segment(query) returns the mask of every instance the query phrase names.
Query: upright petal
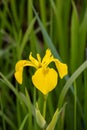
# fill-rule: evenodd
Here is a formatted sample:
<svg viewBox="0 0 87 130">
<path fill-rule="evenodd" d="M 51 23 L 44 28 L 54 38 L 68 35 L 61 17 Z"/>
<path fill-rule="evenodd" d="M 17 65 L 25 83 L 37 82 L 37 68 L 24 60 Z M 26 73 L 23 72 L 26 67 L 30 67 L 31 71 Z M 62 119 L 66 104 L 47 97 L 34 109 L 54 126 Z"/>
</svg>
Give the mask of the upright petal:
<svg viewBox="0 0 87 130">
<path fill-rule="evenodd" d="M 60 78 L 63 78 L 66 74 L 67 76 L 68 70 L 68 69 L 67 65 L 62 63 L 57 59 L 54 60 L 54 61 L 59 73 Z"/>
<path fill-rule="evenodd" d="M 43 94 L 46 94 L 55 88 L 57 84 L 58 76 L 57 72 L 53 69 L 48 67 L 49 68 L 42 68 L 38 69 L 32 77 L 32 81 L 36 88 L 40 90 Z"/>
<path fill-rule="evenodd" d="M 37 53 L 37 59 L 41 64 L 41 59 L 40 54 Z"/>
<path fill-rule="evenodd" d="M 36 68 L 38 69 L 39 67 L 39 61 L 35 59 L 32 55 L 32 53 L 30 53 L 29 58 L 29 59 L 35 67 Z"/>
<path fill-rule="evenodd" d="M 54 59 L 50 50 L 51 49 L 47 49 L 46 52 L 46 53 L 42 60 L 42 65 L 43 67 L 47 67 L 49 63 L 50 64 L 53 60 Z"/>
<path fill-rule="evenodd" d="M 47 49 L 46 52 L 45 56 L 43 58 L 42 63 L 46 63 L 44 62 L 48 61 L 49 57 L 50 59 L 51 53 L 50 49 Z"/>
<path fill-rule="evenodd" d="M 29 61 L 25 60 L 21 60 L 17 62 L 15 68 L 15 74 L 14 74 L 16 79 L 18 82 L 18 83 L 22 84 L 22 79 L 23 67 L 28 66 L 36 67 Z"/>
</svg>

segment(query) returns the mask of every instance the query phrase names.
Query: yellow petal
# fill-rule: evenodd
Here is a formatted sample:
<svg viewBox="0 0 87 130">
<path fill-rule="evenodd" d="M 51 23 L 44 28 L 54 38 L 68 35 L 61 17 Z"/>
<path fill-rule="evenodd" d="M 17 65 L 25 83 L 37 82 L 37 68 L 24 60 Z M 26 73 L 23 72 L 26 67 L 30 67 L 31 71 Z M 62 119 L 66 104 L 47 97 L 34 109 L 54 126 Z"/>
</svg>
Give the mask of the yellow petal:
<svg viewBox="0 0 87 130">
<path fill-rule="evenodd" d="M 15 72 L 14 76 L 15 74 L 15 79 L 16 79 L 18 83 L 22 84 L 22 79 L 23 81 L 22 77 L 23 69 L 22 67 L 19 71 Z"/>
<path fill-rule="evenodd" d="M 17 79 L 18 83 L 22 84 L 22 79 L 23 67 L 26 66 L 30 66 L 34 67 L 34 65 L 29 61 L 25 60 L 21 60 L 17 62 L 15 67 L 15 71 L 16 71 L 14 75 L 15 75 L 16 81 Z"/>
<path fill-rule="evenodd" d="M 43 94 L 46 94 L 55 88 L 57 84 L 58 76 L 57 72 L 53 69 L 51 68 L 42 68 L 38 69 L 32 77 L 32 81 L 36 88 L 40 90 Z"/>
<path fill-rule="evenodd" d="M 29 59 L 35 67 L 37 69 L 39 66 L 39 61 L 35 59 L 32 55 L 32 53 L 30 53 L 29 58 Z"/>
<path fill-rule="evenodd" d="M 51 53 L 50 49 L 47 49 L 46 52 L 45 56 L 43 58 L 42 63 L 46 62 L 47 60 L 48 62 L 49 57 L 50 59 Z"/>
<path fill-rule="evenodd" d="M 46 52 L 45 56 L 43 57 L 42 64 L 43 67 L 47 67 L 49 63 L 50 64 L 53 60 L 54 59 L 50 50 L 51 49 L 47 49 Z"/>
<path fill-rule="evenodd" d="M 41 59 L 40 54 L 37 54 L 37 58 L 40 63 L 41 63 Z"/>
<path fill-rule="evenodd" d="M 67 65 L 62 63 L 57 59 L 54 60 L 54 61 L 58 70 L 60 78 L 63 78 L 66 74 L 67 76 L 68 70 L 68 69 Z"/>
</svg>

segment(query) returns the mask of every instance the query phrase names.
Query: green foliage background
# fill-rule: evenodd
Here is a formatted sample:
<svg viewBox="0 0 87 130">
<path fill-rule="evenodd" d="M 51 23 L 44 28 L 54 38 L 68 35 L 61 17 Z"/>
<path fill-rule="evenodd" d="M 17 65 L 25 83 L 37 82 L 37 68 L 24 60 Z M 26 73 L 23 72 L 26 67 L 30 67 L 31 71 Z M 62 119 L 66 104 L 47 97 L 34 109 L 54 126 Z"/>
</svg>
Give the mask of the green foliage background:
<svg viewBox="0 0 87 130">
<path fill-rule="evenodd" d="M 62 62 L 67 63 L 69 72 L 68 76 L 61 80 L 59 79 L 57 87 L 53 91 L 49 93 L 47 100 L 46 114 L 46 118 L 47 124 L 49 124 L 57 107 L 61 107 L 66 102 L 66 106 L 59 118 L 56 125 L 55 130 L 87 130 L 87 68 L 87 63 L 85 62 L 87 59 L 87 0 L 77 0 L 73 1 L 69 0 L 35 0 L 37 1 L 31 0 L 1 0 L 0 3 L 0 130 L 21 130 L 25 129 L 30 130 L 37 130 L 41 129 L 36 121 L 35 116 L 32 111 L 33 110 L 31 102 L 34 106 L 37 100 L 41 114 L 43 110 L 43 103 L 44 99 L 42 94 L 37 90 L 34 87 L 31 81 L 31 77 L 34 71 L 32 68 L 25 68 L 24 70 L 23 83 L 21 87 L 17 82 L 14 77 L 15 65 L 18 60 L 23 59 L 28 59 L 29 53 L 32 52 L 33 56 L 36 57 L 37 51 L 43 57 L 47 48 L 50 48 L 54 56 L 62 61 Z M 63 94 L 62 92 L 63 88 L 66 88 L 67 85 L 68 90 L 64 89 Z M 63 102 L 62 99 L 64 94 L 65 94 Z M 24 91 L 26 87 L 27 91 Z"/>
</svg>

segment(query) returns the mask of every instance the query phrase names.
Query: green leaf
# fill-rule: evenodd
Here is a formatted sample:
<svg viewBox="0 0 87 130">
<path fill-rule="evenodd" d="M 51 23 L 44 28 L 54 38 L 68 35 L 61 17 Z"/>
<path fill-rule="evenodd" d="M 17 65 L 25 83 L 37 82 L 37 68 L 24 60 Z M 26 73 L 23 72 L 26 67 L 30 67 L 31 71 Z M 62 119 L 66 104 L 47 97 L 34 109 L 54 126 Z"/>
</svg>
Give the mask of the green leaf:
<svg viewBox="0 0 87 130">
<path fill-rule="evenodd" d="M 59 98 L 58 106 L 60 109 L 62 105 L 65 97 L 69 89 L 72 84 L 76 79 L 87 67 L 87 60 L 76 70 L 68 80 L 64 86 L 62 90 Z"/>
<path fill-rule="evenodd" d="M 10 118 L 6 115 L 0 110 L 0 116 L 4 116 L 3 117 L 7 123 L 11 126 L 12 130 L 17 130 L 17 129 L 15 125 Z"/>
<path fill-rule="evenodd" d="M 78 40 L 79 36 L 79 21 L 77 12 L 74 2 L 72 2 L 73 8 L 72 16 L 71 23 L 71 72 L 74 72 L 75 70 L 78 66 L 78 53 L 76 53 L 80 50 L 78 50 L 79 42 Z"/>
<path fill-rule="evenodd" d="M 36 116 L 36 121 L 38 125 L 42 128 L 44 128 L 46 126 L 46 122 L 44 118 L 41 114 L 39 109 L 38 106 L 35 108 Z"/>
<path fill-rule="evenodd" d="M 23 101 L 28 109 L 29 105 L 30 104 L 32 112 L 32 114 L 35 118 L 35 109 L 30 100 L 29 102 L 31 103 L 28 103 L 28 101 L 27 97 L 21 92 L 20 91 L 19 95 L 21 99 L 21 101 Z"/>
<path fill-rule="evenodd" d="M 11 2 L 11 11 L 13 15 L 15 23 L 18 29 L 19 27 L 19 21 L 17 9 L 16 2 L 15 0 L 11 0 L 10 4 Z"/>
<path fill-rule="evenodd" d="M 28 125 L 29 129 L 33 129 L 32 126 L 33 126 L 32 123 L 32 106 L 31 102 L 28 91 L 26 90 L 28 89 L 25 89 L 27 102 L 28 106 L 29 116 L 29 127 Z"/>
<path fill-rule="evenodd" d="M 42 33 L 45 41 L 48 47 L 49 48 L 50 48 L 53 54 L 56 58 L 60 59 L 60 57 L 55 47 L 52 42 L 52 41 L 49 36 L 41 21 L 34 7 L 33 6 L 33 10 L 36 16 L 38 22 L 40 26 L 41 30 Z"/>
<path fill-rule="evenodd" d="M 21 56 L 24 48 L 26 44 L 29 39 L 30 34 L 33 28 L 34 24 L 36 20 L 36 18 L 34 17 L 28 27 L 25 33 L 22 41 L 20 50 L 19 55 L 19 60 Z"/>
<path fill-rule="evenodd" d="M 65 108 L 66 104 L 66 102 L 63 107 L 59 110 L 57 107 L 57 110 L 55 112 L 51 121 L 46 129 L 47 130 L 54 130 L 55 127 L 61 113 Z"/>
<path fill-rule="evenodd" d="M 0 72 L 0 77 L 1 75 L 2 79 L 0 79 L 2 82 L 8 86 L 8 89 L 9 87 L 18 98 L 19 100 L 20 98 L 20 97 L 18 92 L 15 87 L 11 84 L 7 78 Z"/>
<path fill-rule="evenodd" d="M 58 119 L 59 113 L 59 109 L 57 108 L 56 112 L 55 112 L 51 121 L 46 130 L 54 130 L 56 124 Z"/>
<path fill-rule="evenodd" d="M 27 114 L 21 124 L 19 130 L 23 130 L 25 124 L 29 116 L 29 114 Z"/>
<path fill-rule="evenodd" d="M 79 62 L 80 65 L 84 60 L 84 55 L 86 43 L 87 33 L 87 9 L 86 9 L 83 19 L 80 26 L 79 33 L 79 52 L 80 56 L 79 60 L 80 64 Z"/>
</svg>

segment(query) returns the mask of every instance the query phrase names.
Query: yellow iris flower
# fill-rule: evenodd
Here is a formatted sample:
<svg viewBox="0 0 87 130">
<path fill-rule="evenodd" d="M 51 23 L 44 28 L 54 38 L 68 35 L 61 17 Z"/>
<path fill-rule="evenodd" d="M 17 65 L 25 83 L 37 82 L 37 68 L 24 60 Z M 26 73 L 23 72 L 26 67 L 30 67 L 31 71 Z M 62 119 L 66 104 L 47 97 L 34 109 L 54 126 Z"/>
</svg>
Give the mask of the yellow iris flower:
<svg viewBox="0 0 87 130">
<path fill-rule="evenodd" d="M 68 73 L 67 66 L 66 64 L 61 63 L 58 59 L 54 58 L 49 48 L 48 50 L 47 48 L 45 56 L 43 58 L 41 62 L 41 58 L 39 54 L 37 54 L 37 58 L 36 60 L 33 56 L 32 58 L 32 53 L 30 53 L 29 57 L 29 61 L 27 60 L 21 60 L 16 63 L 15 70 L 15 74 L 14 74 L 16 79 L 18 82 L 18 83 L 22 84 L 22 80 L 23 80 L 22 76 L 23 72 L 23 68 L 26 66 L 31 66 L 35 68 L 36 68 L 36 70 L 33 76 L 32 77 L 32 81 L 36 88 L 39 90 L 45 95 L 49 92 L 53 90 L 56 87 L 58 79 L 58 73 L 54 69 L 49 67 L 48 65 L 52 62 L 54 62 L 59 73 L 60 78 L 62 78 Z"/>
</svg>

